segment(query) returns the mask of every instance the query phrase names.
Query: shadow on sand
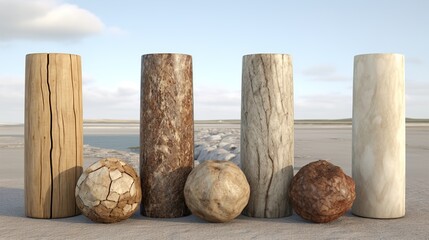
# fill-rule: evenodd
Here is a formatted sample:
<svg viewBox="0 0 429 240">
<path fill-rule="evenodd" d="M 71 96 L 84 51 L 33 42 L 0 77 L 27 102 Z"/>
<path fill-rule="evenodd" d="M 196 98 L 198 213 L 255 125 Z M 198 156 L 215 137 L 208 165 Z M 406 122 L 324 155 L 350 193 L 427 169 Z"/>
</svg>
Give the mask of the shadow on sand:
<svg viewBox="0 0 429 240">
<path fill-rule="evenodd" d="M 0 216 L 24 217 L 25 217 L 24 200 L 24 190 L 22 189 L 16 188 L 12 188 L 0 187 Z"/>
</svg>

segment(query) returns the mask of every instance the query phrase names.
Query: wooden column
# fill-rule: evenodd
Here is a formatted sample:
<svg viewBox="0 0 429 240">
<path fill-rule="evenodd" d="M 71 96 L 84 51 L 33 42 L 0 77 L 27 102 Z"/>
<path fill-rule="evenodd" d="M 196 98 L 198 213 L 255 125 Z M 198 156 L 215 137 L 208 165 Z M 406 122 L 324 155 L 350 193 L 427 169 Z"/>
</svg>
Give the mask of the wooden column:
<svg viewBox="0 0 429 240">
<path fill-rule="evenodd" d="M 194 139 L 192 83 L 192 59 L 190 55 L 176 54 L 151 54 L 142 56 L 141 91 L 141 115 L 140 138 L 141 151 L 140 158 L 140 173 L 142 185 L 142 202 L 141 213 L 146 216 L 163 218 L 184 216 L 190 214 L 184 199 L 184 187 L 187 177 L 192 169 L 194 161 Z"/>
<path fill-rule="evenodd" d="M 26 58 L 25 93 L 25 209 L 27 217 L 42 218 L 57 218 L 74 216 L 80 213 L 76 206 L 74 193 L 77 181 L 82 172 L 82 163 L 83 157 L 82 148 L 83 144 L 82 131 L 82 88 L 80 56 L 69 54 L 28 54 Z"/>
<path fill-rule="evenodd" d="M 294 148 L 294 129 L 293 96 L 292 61 L 290 55 L 278 54 L 257 54 L 243 56 L 242 88 L 241 131 L 241 162 L 243 170 L 249 182 L 251 191 L 249 202 L 243 213 L 248 216 L 254 217 L 277 218 L 292 215 L 292 209 L 287 194 L 290 182 L 293 176 Z"/>
<path fill-rule="evenodd" d="M 356 197 L 351 211 L 356 215 L 373 218 L 397 218 L 405 216 L 405 104 L 404 81 L 404 56 L 397 54 L 366 54 L 355 56 L 354 63 L 353 108 L 353 125 L 352 138 L 353 142 L 352 167 L 352 173 L 356 186 Z"/>
</svg>

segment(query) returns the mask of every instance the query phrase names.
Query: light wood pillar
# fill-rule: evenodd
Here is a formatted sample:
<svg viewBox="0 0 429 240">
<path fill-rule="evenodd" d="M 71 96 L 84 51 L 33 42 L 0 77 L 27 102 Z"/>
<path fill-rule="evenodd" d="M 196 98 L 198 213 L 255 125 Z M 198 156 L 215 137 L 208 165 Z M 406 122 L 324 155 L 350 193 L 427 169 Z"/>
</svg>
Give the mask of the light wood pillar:
<svg viewBox="0 0 429 240">
<path fill-rule="evenodd" d="M 76 206 L 74 193 L 77 181 L 82 172 L 83 151 L 82 122 L 82 77 L 80 56 L 71 54 L 41 53 L 39 54 L 30 54 L 26 56 L 25 93 L 25 209 L 27 217 L 42 218 L 57 218 L 75 216 L 80 212 Z"/>
</svg>

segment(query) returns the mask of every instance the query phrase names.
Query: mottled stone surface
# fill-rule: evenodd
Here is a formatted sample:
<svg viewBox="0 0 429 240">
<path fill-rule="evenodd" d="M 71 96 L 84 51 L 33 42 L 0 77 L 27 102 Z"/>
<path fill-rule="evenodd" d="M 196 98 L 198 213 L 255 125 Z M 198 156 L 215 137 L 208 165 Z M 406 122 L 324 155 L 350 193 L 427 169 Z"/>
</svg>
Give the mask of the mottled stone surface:
<svg viewBox="0 0 429 240">
<path fill-rule="evenodd" d="M 194 161 L 194 144 L 192 82 L 192 56 L 179 54 L 151 54 L 142 56 L 141 95 L 141 121 L 140 136 L 141 140 L 140 169 L 143 195 L 141 213 L 146 216 L 153 217 L 179 217 L 191 214 L 185 204 L 183 191 L 186 180 L 193 167 Z"/>
<path fill-rule="evenodd" d="M 230 221 L 237 217 L 242 211 L 248 202 L 250 193 L 250 187 L 244 174 L 239 167 L 233 163 L 228 161 L 212 160 L 206 160 L 193 169 L 188 178 L 185 187 L 184 192 L 187 205 L 193 214 L 209 222 L 225 222 Z"/>
<path fill-rule="evenodd" d="M 356 200 L 351 211 L 356 215 L 373 218 L 396 218 L 405 216 L 405 112 L 404 75 L 404 56 L 397 54 L 368 54 L 356 56 L 354 62 L 353 111 L 353 135 L 352 174 L 356 184 Z"/>
<path fill-rule="evenodd" d="M 330 163 L 324 160 L 320 160 L 311 163 L 301 168 L 293 178 L 291 183 L 289 195 L 295 212 L 304 219 L 319 223 L 324 223 L 332 221 L 338 218 L 351 208 L 355 197 L 355 185 L 352 178 L 344 174 L 341 168 Z"/>
<path fill-rule="evenodd" d="M 249 203 L 243 213 L 248 216 L 257 217 L 275 218 L 289 216 L 293 213 L 287 197 L 287 193 L 290 181 L 293 177 L 294 135 L 293 92 L 292 65 L 291 56 L 282 54 L 257 54 L 244 56 L 243 61 L 241 126 L 241 165 L 251 187 L 251 193 Z"/>
<path fill-rule="evenodd" d="M 128 218 L 136 211 L 141 200 L 141 196 L 140 179 L 134 169 L 121 160 L 114 158 L 106 158 L 95 163 L 85 170 L 79 179 L 75 191 L 76 201 L 77 205 L 84 215 L 96 222 L 107 223 L 119 222 Z"/>
</svg>

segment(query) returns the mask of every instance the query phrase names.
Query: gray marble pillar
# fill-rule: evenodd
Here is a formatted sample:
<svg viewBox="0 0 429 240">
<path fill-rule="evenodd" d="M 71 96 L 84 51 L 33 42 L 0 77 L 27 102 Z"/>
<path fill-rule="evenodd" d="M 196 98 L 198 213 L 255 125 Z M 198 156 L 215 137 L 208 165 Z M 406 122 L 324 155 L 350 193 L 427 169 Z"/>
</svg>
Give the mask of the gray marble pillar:
<svg viewBox="0 0 429 240">
<path fill-rule="evenodd" d="M 353 108 L 353 136 L 352 173 L 356 186 L 356 198 L 352 210 L 353 214 L 364 217 L 377 218 L 398 218 L 405 215 L 405 109 L 404 86 L 404 56 L 397 54 L 366 54 L 355 56 L 354 63 Z"/>
<path fill-rule="evenodd" d="M 176 54 L 150 54 L 142 56 L 141 93 L 140 160 L 140 174 L 142 186 L 142 202 L 141 213 L 146 216 L 163 218 L 184 216 L 190 214 L 184 199 L 184 186 L 188 175 L 193 168 L 194 158 L 193 93 L 192 74 L 192 59 L 190 55 Z"/>
<path fill-rule="evenodd" d="M 241 130 L 241 160 L 242 168 L 249 182 L 251 190 L 249 202 L 242 214 L 253 217 L 276 218 L 292 215 L 291 205 L 287 196 L 289 184 L 293 176 L 294 136 L 293 91 L 292 60 L 289 55 L 281 54 L 256 54 L 243 56 L 242 89 Z"/>
</svg>

